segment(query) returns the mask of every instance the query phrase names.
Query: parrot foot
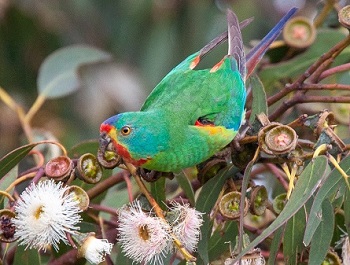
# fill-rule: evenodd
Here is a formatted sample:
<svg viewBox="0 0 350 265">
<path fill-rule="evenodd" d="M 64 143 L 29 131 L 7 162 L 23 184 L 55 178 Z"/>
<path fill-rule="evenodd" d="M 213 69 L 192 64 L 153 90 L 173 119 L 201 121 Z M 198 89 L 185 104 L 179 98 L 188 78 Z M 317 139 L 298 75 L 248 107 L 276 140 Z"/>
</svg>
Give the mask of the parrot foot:
<svg viewBox="0 0 350 265">
<path fill-rule="evenodd" d="M 170 179 L 172 179 L 174 176 L 172 172 L 162 172 L 153 170 L 149 170 L 144 168 L 139 168 L 138 167 L 137 172 L 145 181 L 149 182 L 153 182 L 157 181 L 161 176 L 166 177 Z"/>
</svg>

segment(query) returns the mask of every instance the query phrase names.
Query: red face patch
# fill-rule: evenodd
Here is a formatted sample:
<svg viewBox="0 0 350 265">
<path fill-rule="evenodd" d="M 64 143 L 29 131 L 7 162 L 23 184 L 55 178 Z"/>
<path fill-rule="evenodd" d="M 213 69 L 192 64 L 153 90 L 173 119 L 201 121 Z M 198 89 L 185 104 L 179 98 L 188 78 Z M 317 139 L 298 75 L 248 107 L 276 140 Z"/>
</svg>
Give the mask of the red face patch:
<svg viewBox="0 0 350 265">
<path fill-rule="evenodd" d="M 130 163 L 134 165 L 135 166 L 140 166 L 147 162 L 151 158 L 146 159 L 142 159 L 136 160 L 132 158 L 127 148 L 117 142 L 118 141 L 113 140 L 114 145 L 117 152 L 125 161 Z"/>
<path fill-rule="evenodd" d="M 109 133 L 109 132 L 112 128 L 112 126 L 108 124 L 101 124 L 100 128 L 100 132 L 104 132 Z"/>
</svg>

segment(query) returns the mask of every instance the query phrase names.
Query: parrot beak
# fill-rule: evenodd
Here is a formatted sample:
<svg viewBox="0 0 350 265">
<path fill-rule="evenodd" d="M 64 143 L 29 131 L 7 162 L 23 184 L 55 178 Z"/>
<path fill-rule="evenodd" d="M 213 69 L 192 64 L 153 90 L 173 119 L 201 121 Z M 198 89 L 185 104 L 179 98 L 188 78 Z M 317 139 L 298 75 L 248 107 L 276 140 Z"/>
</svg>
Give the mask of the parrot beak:
<svg viewBox="0 0 350 265">
<path fill-rule="evenodd" d="M 107 151 L 111 151 L 115 152 L 115 150 L 112 141 L 110 137 L 106 132 L 102 132 L 100 135 L 99 142 L 99 148 L 103 154 L 104 153 Z"/>
</svg>

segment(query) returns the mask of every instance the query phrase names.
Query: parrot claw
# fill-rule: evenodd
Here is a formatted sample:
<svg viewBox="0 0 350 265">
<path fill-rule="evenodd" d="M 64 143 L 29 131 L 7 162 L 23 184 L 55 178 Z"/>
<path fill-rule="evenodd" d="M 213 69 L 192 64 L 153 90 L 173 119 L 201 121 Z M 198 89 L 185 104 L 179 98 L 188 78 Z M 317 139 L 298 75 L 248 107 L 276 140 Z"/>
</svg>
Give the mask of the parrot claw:
<svg viewBox="0 0 350 265">
<path fill-rule="evenodd" d="M 145 181 L 150 182 L 154 182 L 158 180 L 161 176 L 161 172 L 152 170 L 148 170 L 143 168 L 139 168 L 138 167 L 137 172 Z"/>
<path fill-rule="evenodd" d="M 139 168 L 138 167 L 137 172 L 145 181 L 149 182 L 153 182 L 157 181 L 161 176 L 166 177 L 170 179 L 171 179 L 174 177 L 173 173 L 169 172 L 162 172 L 153 170 L 149 170 L 144 168 Z"/>
</svg>

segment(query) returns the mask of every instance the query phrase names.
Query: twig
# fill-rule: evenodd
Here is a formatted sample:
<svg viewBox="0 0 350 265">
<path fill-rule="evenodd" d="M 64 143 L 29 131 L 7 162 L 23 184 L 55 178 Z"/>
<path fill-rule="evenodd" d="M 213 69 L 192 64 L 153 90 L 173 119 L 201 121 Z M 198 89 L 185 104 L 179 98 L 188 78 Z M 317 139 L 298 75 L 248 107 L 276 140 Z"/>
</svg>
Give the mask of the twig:
<svg viewBox="0 0 350 265">
<path fill-rule="evenodd" d="M 109 207 L 104 205 L 96 204 L 91 204 L 90 202 L 89 207 L 92 211 L 93 210 L 105 212 L 110 214 L 113 215 L 117 216 L 117 210 L 111 207 Z"/>
<path fill-rule="evenodd" d="M 284 113 L 290 108 L 296 105 L 296 104 L 307 103 L 315 102 L 332 103 L 350 103 L 350 97 L 342 96 L 307 96 L 300 94 L 295 94 L 292 99 L 283 102 L 269 117 L 270 120 L 274 120 L 278 117 L 282 115 Z"/>
<path fill-rule="evenodd" d="M 304 90 L 335 90 L 350 91 L 350 85 L 342 84 L 336 84 L 338 83 L 330 84 L 316 84 L 304 83 L 297 89 Z"/>
<path fill-rule="evenodd" d="M 123 174 L 127 174 L 128 176 L 128 172 L 126 171 L 121 171 L 116 174 L 111 176 L 104 180 L 98 183 L 93 187 L 87 191 L 87 193 L 90 199 L 92 199 L 96 197 L 110 188 L 115 185 L 122 182 L 124 179 Z"/>
<path fill-rule="evenodd" d="M 339 65 L 324 71 L 319 77 L 319 80 L 322 80 L 328 77 L 329 76 L 339 73 L 344 72 L 350 70 L 350 63 L 346 63 L 346 64 Z"/>
<path fill-rule="evenodd" d="M 313 74 L 317 71 L 318 68 L 322 66 L 327 60 L 332 59 L 339 55 L 350 43 L 350 37 L 349 34 L 346 38 L 341 41 L 331 48 L 328 52 L 324 54 L 314 63 L 296 80 L 291 84 L 287 84 L 281 91 L 272 96 L 267 99 L 268 106 L 270 106 L 277 102 L 290 93 L 294 91 L 300 90 L 300 89 L 305 81 L 307 79 Z M 275 119 L 270 117 L 272 116 L 269 117 L 270 121 Z M 318 79 L 320 79 L 320 76 L 318 76 Z"/>
<path fill-rule="evenodd" d="M 129 202 L 132 202 L 133 201 L 132 186 L 129 176 L 125 176 L 127 175 L 125 173 L 123 176 L 125 182 L 127 186 L 128 195 L 129 199 Z"/>
</svg>

